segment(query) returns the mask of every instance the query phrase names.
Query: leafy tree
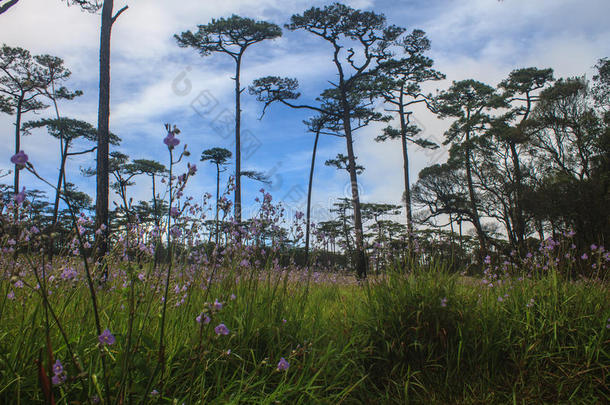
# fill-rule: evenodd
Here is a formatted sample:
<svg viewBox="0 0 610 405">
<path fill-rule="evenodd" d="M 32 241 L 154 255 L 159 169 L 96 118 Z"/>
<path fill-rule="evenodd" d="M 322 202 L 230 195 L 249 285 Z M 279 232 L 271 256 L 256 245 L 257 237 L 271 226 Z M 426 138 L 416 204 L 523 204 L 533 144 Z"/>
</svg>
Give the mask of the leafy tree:
<svg viewBox="0 0 610 405">
<path fill-rule="evenodd" d="M 235 192 L 234 215 L 237 222 L 241 223 L 241 177 L 243 173 L 241 169 L 241 144 L 240 140 L 241 124 L 241 94 L 243 90 L 240 83 L 240 75 L 243 56 L 247 48 L 266 39 L 273 39 L 281 36 L 281 28 L 275 24 L 232 15 L 228 18 L 213 19 L 207 25 L 199 25 L 197 32 L 187 31 L 175 36 L 180 47 L 191 47 L 195 49 L 203 56 L 207 56 L 213 53 L 223 53 L 228 55 L 235 61 L 235 106 L 236 110 L 235 119 L 235 157 L 236 161 L 235 174 Z"/>
<path fill-rule="evenodd" d="M 413 189 L 413 201 L 415 205 L 424 209 L 418 216 L 418 222 L 429 225 L 440 226 L 434 219 L 441 219 L 447 216 L 460 222 L 465 219 L 473 222 L 472 213 L 468 198 L 468 191 L 465 185 L 465 177 L 460 164 L 451 158 L 446 164 L 436 164 L 425 168 L 420 171 L 418 180 Z"/>
<path fill-rule="evenodd" d="M 347 165 L 350 176 L 354 219 L 356 254 L 355 266 L 358 277 L 366 277 L 366 259 L 364 250 L 362 220 L 357 182 L 357 170 L 353 148 L 353 132 L 373 121 L 390 119 L 372 108 L 373 100 L 378 94 L 373 84 L 376 65 L 391 56 L 389 49 L 391 42 L 397 39 L 404 30 L 395 26 L 387 26 L 385 17 L 380 14 L 357 10 L 339 3 L 334 3 L 321 9 L 314 7 L 306 11 L 301 15 L 292 15 L 290 24 L 285 25 L 288 30 L 304 30 L 326 41 L 333 51 L 333 62 L 337 70 L 338 80 L 331 82 L 331 88 L 324 90 L 317 99 L 319 105 L 304 105 L 291 102 L 301 95 L 297 92 L 298 84 L 297 79 L 269 76 L 255 80 L 249 91 L 257 95 L 257 99 L 265 103 L 265 110 L 272 102 L 280 102 L 292 108 L 314 110 L 326 118 L 325 127 L 335 133 L 341 131 L 346 140 L 347 150 Z"/>
<path fill-rule="evenodd" d="M 509 154 L 512 165 L 507 174 L 506 179 L 509 183 L 508 194 L 505 199 L 509 204 L 507 211 L 509 221 L 508 228 L 513 228 L 507 233 L 513 245 L 523 253 L 525 249 L 525 239 L 528 233 L 526 220 L 521 203 L 524 185 L 527 177 L 521 157 L 523 149 L 529 146 L 529 138 L 523 129 L 532 111 L 539 99 L 538 92 L 553 81 L 553 69 L 538 69 L 534 67 L 513 70 L 508 77 L 499 84 L 499 88 L 504 91 L 503 95 L 511 105 L 509 111 L 494 120 L 492 131 L 498 141 Z"/>
<path fill-rule="evenodd" d="M 339 153 L 335 159 L 329 159 L 325 161 L 325 166 L 335 167 L 336 169 L 350 171 L 349 164 L 349 158 L 343 154 Z M 355 169 L 357 174 L 359 175 L 363 173 L 365 169 L 363 166 L 356 164 Z M 357 160 L 357 157 L 354 158 Z"/>
<path fill-rule="evenodd" d="M 219 242 L 219 209 L 220 187 L 219 189 L 220 181 L 220 172 L 227 169 L 223 168 L 227 165 L 228 161 L 232 156 L 231 152 L 224 148 L 217 147 L 205 150 L 202 152 L 200 161 L 209 161 L 216 165 L 216 202 L 215 225 L 215 242 L 217 246 Z"/>
<path fill-rule="evenodd" d="M 463 155 L 462 161 L 466 172 L 466 176 L 472 220 L 479 240 L 482 255 L 487 249 L 487 237 L 481 224 L 472 172 L 472 151 L 475 138 L 489 126 L 490 118 L 486 111 L 495 108 L 507 106 L 505 100 L 497 94 L 493 87 L 471 79 L 454 82 L 450 88 L 436 96 L 434 103 L 435 110 L 441 118 L 451 117 L 456 119 L 445 133 L 446 140 L 445 144 L 454 143 L 461 144 L 465 147 L 461 148 Z"/>
<path fill-rule="evenodd" d="M 410 34 L 401 38 L 397 44 L 406 55 L 399 59 L 391 59 L 384 62 L 378 68 L 380 73 L 379 82 L 379 87 L 386 102 L 391 105 L 390 111 L 398 114 L 399 122 L 399 129 L 389 126 L 385 128 L 383 134 L 377 137 L 376 141 L 380 142 L 390 140 L 400 139 L 402 148 L 404 181 L 404 196 L 406 211 L 407 228 L 410 236 L 413 232 L 409 171 L 408 142 L 414 143 L 424 148 L 436 149 L 439 145 L 416 136 L 422 131 L 415 125 L 411 124 L 410 119 L 413 112 L 409 110 L 412 105 L 429 101 L 422 93 L 421 84 L 427 81 L 445 79 L 444 75 L 432 68 L 433 60 L 424 56 L 424 52 L 430 49 L 430 42 L 426 37 L 424 32 L 420 30 L 415 30 Z"/>
<path fill-rule="evenodd" d="M 68 118 L 62 118 L 60 119 L 43 119 L 36 121 L 27 122 L 23 126 L 24 131 L 29 132 L 34 129 L 45 127 L 50 135 L 60 140 L 60 163 L 55 198 L 53 208 L 52 224 L 56 224 L 58 212 L 63 178 L 64 180 L 65 169 L 68 157 L 85 154 L 95 151 L 96 147 L 76 152 L 70 152 L 70 148 L 74 141 L 81 138 L 90 142 L 97 142 L 97 130 L 89 123 L 79 120 Z M 121 140 L 113 134 L 111 140 L 115 145 Z"/>
<path fill-rule="evenodd" d="M 603 110 L 596 110 L 590 87 L 584 78 L 571 78 L 559 80 L 540 94 L 540 99 L 525 127 L 532 139 L 531 154 L 535 169 L 538 174 L 536 182 L 525 198 L 527 210 L 540 220 L 548 223 L 554 235 L 560 231 L 574 230 L 582 244 L 601 242 L 610 235 L 610 217 L 607 212 L 607 207 L 610 200 L 608 172 L 608 157 L 610 149 L 608 139 L 608 124 L 603 115 Z"/>
<path fill-rule="evenodd" d="M 23 114 L 39 111 L 48 107 L 39 100 L 52 77 L 48 76 L 44 70 L 27 50 L 18 47 L 12 48 L 4 44 L 0 50 L 0 111 L 8 114 L 15 115 L 15 154 L 21 149 L 21 123 Z M 19 166 L 15 164 L 14 175 L 14 192 L 19 193 L 19 176 L 20 170 Z"/>
<path fill-rule="evenodd" d="M 164 165 L 154 160 L 140 159 L 134 159 L 130 165 L 129 170 L 130 171 L 137 175 L 146 175 L 151 177 L 152 183 L 152 211 L 153 221 L 156 227 L 160 228 L 160 219 L 164 211 L 159 209 L 158 204 L 159 199 L 156 192 L 156 178 L 157 176 L 161 177 L 166 175 L 168 171 Z"/>
</svg>

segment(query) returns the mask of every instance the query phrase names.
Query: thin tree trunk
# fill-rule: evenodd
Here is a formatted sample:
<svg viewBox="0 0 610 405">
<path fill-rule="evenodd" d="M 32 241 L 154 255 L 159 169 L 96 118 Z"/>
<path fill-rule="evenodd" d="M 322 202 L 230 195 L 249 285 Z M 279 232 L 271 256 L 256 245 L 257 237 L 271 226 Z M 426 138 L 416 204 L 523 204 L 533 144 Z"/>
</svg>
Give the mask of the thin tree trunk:
<svg viewBox="0 0 610 405">
<path fill-rule="evenodd" d="M 20 134 L 21 120 L 23 99 L 23 95 L 21 95 L 18 101 L 16 109 L 16 121 L 15 126 L 16 124 L 15 133 L 15 154 L 19 153 L 20 147 Z M 17 165 L 15 163 L 14 178 L 14 193 L 17 194 L 19 193 L 19 189 L 20 171 Z"/>
<path fill-rule="evenodd" d="M 487 250 L 486 244 L 486 240 L 480 221 L 478 212 L 475 192 L 472 179 L 470 149 L 471 151 L 470 142 L 470 134 L 469 130 L 466 134 L 466 171 L 468 188 L 471 206 L 473 223 L 475 227 L 479 241 L 480 245 L 480 254 L 483 255 Z"/>
<path fill-rule="evenodd" d="M 409 250 L 412 246 L 413 231 L 412 218 L 411 198 L 410 189 L 409 168 L 408 149 L 406 136 L 407 124 L 405 117 L 403 101 L 403 94 L 401 89 L 399 110 L 401 130 L 401 137 L 403 157 L 403 163 L 405 195 L 406 216 L 408 236 Z"/>
<path fill-rule="evenodd" d="M 241 55 L 239 55 L 236 60 L 235 91 L 236 114 L 235 117 L 235 159 L 236 157 L 235 166 L 236 164 L 235 173 L 235 181 L 234 212 L 235 220 L 239 226 L 240 225 L 242 216 L 241 197 L 241 145 L 240 136 L 241 118 L 240 97 L 241 93 L 240 82 Z"/>
<path fill-rule="evenodd" d="M 61 192 L 62 179 L 64 175 L 67 158 L 67 154 L 69 146 L 69 142 L 66 140 L 62 150 L 61 162 L 58 180 L 55 196 L 54 203 L 53 215 L 52 220 L 52 226 L 54 230 L 55 228 L 58 217 L 59 204 Z"/>
<path fill-rule="evenodd" d="M 362 220 L 356 169 L 355 158 L 353 148 L 353 143 L 350 116 L 345 97 L 342 102 L 344 111 L 343 124 L 346 138 L 348 158 L 348 167 L 350 176 L 352 199 L 354 220 L 356 273 L 358 278 L 366 278 L 366 259 L 364 249 Z"/>
<path fill-rule="evenodd" d="M 320 132 L 318 129 L 316 132 L 312 156 L 310 171 L 308 189 L 307 205 L 306 222 L 306 235 L 305 258 L 307 267 L 309 268 L 309 254 L 310 238 L 311 208 L 311 204 L 312 188 L 314 171 L 316 154 L 317 148 Z"/>
<path fill-rule="evenodd" d="M 513 165 L 515 173 L 515 197 L 514 201 L 515 215 L 513 229 L 516 236 L 518 250 L 523 253 L 525 246 L 524 247 L 525 229 L 525 221 L 521 207 L 522 195 L 522 174 L 518 155 L 515 144 L 512 140 L 510 143 L 510 148 L 513 161 Z"/>
<path fill-rule="evenodd" d="M 219 168 L 219 164 L 216 164 L 217 168 L 217 172 L 216 193 L 216 205 L 215 226 L 215 237 L 216 249 L 218 248 L 219 240 L 219 175 L 220 171 Z"/>
<path fill-rule="evenodd" d="M 97 258 L 99 259 L 105 255 L 108 250 L 107 236 L 109 232 L 108 224 L 109 208 L 109 128 L 110 102 L 110 62 L 112 19 L 113 5 L 113 0 L 104 0 L 102 11 L 101 23 L 99 69 L 100 78 L 99 83 L 98 128 L 98 136 L 96 186 L 96 229 L 98 229 L 103 225 L 107 228 L 101 233 L 97 245 Z"/>
</svg>

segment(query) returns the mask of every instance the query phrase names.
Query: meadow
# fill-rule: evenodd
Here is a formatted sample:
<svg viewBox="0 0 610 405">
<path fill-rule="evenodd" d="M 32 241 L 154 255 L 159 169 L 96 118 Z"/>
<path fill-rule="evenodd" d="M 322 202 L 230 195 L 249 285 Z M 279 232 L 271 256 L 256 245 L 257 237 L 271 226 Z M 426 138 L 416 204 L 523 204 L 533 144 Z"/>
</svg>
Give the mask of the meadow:
<svg viewBox="0 0 610 405">
<path fill-rule="evenodd" d="M 185 253 L 175 262 L 168 280 L 168 262 L 156 266 L 114 250 L 117 260 L 109 262 L 107 279 L 90 269 L 92 291 L 81 259 L 64 255 L 50 266 L 42 256 L 31 253 L 14 262 L 10 247 L 3 249 L 2 263 L 4 275 L 0 284 L 0 403 L 30 404 L 41 403 L 168 403 L 355 404 L 378 403 L 603 403 L 609 401 L 608 376 L 610 369 L 610 292 L 602 278 L 569 278 L 558 264 L 547 268 L 531 262 L 531 269 L 489 265 L 483 276 L 465 276 L 450 272 L 442 261 L 420 259 L 389 265 L 383 275 L 359 281 L 350 275 L 302 269 L 293 264 L 282 266 L 272 252 L 256 265 L 252 248 L 249 258 L 239 248 L 205 264 Z M 599 249 L 591 254 L 604 267 L 609 254 Z"/>
</svg>

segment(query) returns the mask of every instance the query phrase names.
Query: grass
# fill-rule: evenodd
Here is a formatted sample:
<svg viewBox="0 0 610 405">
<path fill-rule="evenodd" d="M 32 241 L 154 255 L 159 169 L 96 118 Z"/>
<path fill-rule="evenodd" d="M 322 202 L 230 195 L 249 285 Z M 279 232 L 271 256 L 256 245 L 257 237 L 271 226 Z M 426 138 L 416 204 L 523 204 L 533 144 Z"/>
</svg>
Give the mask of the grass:
<svg viewBox="0 0 610 405">
<path fill-rule="evenodd" d="M 49 302 L 68 340 L 64 339 L 57 324 L 49 314 L 50 345 L 45 340 L 45 312 L 36 289 L 15 286 L 17 279 L 2 279 L 0 288 L 0 403 L 33 404 L 46 402 L 39 376 L 40 363 L 48 370 L 48 346 L 67 372 L 66 382 L 53 387 L 56 403 L 85 404 L 105 397 L 100 357 L 105 356 L 109 370 L 108 377 L 112 403 L 313 404 L 494 403 L 607 403 L 610 399 L 608 376 L 610 372 L 610 295 L 606 285 L 590 281 L 569 282 L 552 270 L 534 278 L 506 278 L 492 287 L 448 274 L 440 264 L 415 267 L 408 275 L 390 271 L 387 276 L 361 284 L 319 281 L 308 286 L 288 276 L 287 272 L 222 270 L 208 286 L 208 275 L 195 268 L 179 268 L 170 288 L 165 334 L 164 368 L 158 370 L 162 274 L 138 278 L 140 271 L 125 265 L 115 270 L 115 279 L 98 288 L 100 323 L 116 336 L 116 344 L 99 346 L 87 289 L 83 280 L 64 280 L 57 275 L 49 284 Z M 223 322 L 231 333 L 218 336 L 213 329 Z M 209 324 L 198 323 L 196 319 L 203 311 L 212 319 Z M 283 356 L 290 364 L 288 370 L 279 371 L 277 365 Z M 214 299 L 222 303 L 222 309 L 213 309 Z M 6 297 L 13 290 L 14 300 Z"/>
</svg>

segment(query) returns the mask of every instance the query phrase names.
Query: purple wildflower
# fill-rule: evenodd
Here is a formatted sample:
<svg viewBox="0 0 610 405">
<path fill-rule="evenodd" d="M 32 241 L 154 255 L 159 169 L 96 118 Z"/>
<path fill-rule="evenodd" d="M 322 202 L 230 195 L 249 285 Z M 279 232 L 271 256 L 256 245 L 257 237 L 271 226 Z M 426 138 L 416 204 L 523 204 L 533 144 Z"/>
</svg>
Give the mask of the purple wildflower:
<svg viewBox="0 0 610 405">
<path fill-rule="evenodd" d="M 66 375 L 64 374 L 57 374 L 53 376 L 51 380 L 53 385 L 58 385 L 62 384 L 65 380 L 66 379 Z"/>
<path fill-rule="evenodd" d="M 23 152 L 25 151 L 21 150 L 18 152 L 10 158 L 11 163 L 15 164 L 20 169 L 22 169 L 28 161 L 28 155 Z"/>
<path fill-rule="evenodd" d="M 110 329 L 105 329 L 102 333 L 98 338 L 100 343 L 103 344 L 113 345 L 114 344 L 116 340 L 109 330 Z"/>
<path fill-rule="evenodd" d="M 209 324 L 211 320 L 209 316 L 207 314 L 201 313 L 200 315 L 196 317 L 196 319 L 197 323 L 201 323 L 203 321 L 204 324 Z"/>
<path fill-rule="evenodd" d="M 220 311 L 222 309 L 223 305 L 223 304 L 216 299 L 215 300 L 213 304 L 213 307 L 215 310 Z"/>
<path fill-rule="evenodd" d="M 170 150 L 172 149 L 180 143 L 180 139 L 176 138 L 174 133 L 170 131 L 163 141 L 168 147 Z"/>
<path fill-rule="evenodd" d="M 61 374 L 64 370 L 62 365 L 59 359 L 58 358 L 52 367 L 52 370 L 55 375 L 57 375 Z"/>
<path fill-rule="evenodd" d="M 194 175 L 197 171 L 197 166 L 195 164 L 191 165 L 189 164 L 187 165 L 189 170 L 189 175 Z"/>
<path fill-rule="evenodd" d="M 287 361 L 282 357 L 278 363 L 277 368 L 278 371 L 285 371 L 289 369 L 290 363 Z"/>
<path fill-rule="evenodd" d="M 447 301 L 449 300 L 445 297 L 441 299 L 441 304 L 440 302 L 441 307 L 446 307 L 447 305 Z"/>
<path fill-rule="evenodd" d="M 17 205 L 18 205 L 22 204 L 25 200 L 26 197 L 25 192 L 25 187 L 23 187 L 22 191 L 16 194 L 15 195 L 13 198 Z"/>
<path fill-rule="evenodd" d="M 12 290 L 7 294 L 7 298 L 11 300 L 14 300 L 15 299 L 15 295 L 13 291 Z"/>
<path fill-rule="evenodd" d="M 217 335 L 228 335 L 229 333 L 229 329 L 222 323 L 217 326 L 216 326 L 214 330 Z"/>
<path fill-rule="evenodd" d="M 170 216 L 174 218 L 177 218 L 179 215 L 180 214 L 178 209 L 176 207 L 172 207 L 170 210 Z"/>
</svg>

